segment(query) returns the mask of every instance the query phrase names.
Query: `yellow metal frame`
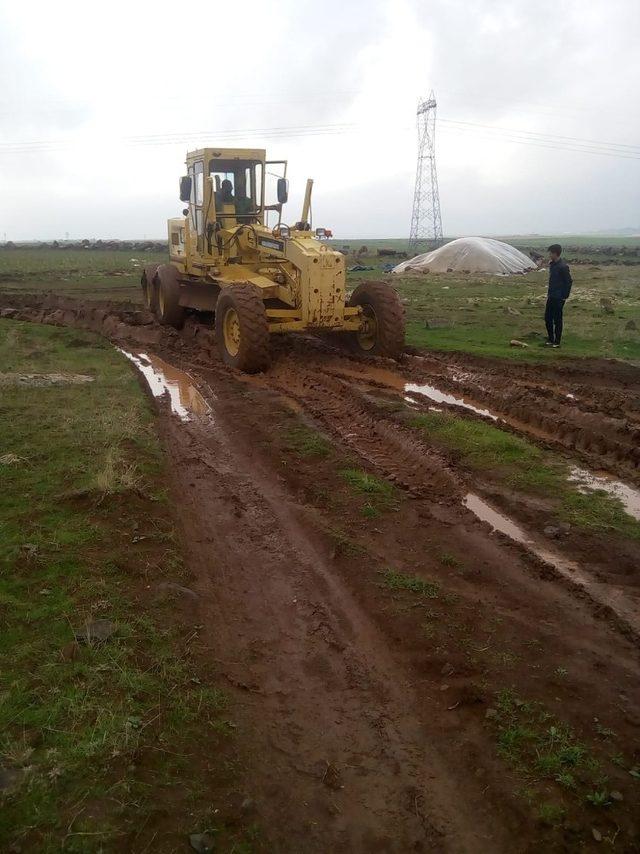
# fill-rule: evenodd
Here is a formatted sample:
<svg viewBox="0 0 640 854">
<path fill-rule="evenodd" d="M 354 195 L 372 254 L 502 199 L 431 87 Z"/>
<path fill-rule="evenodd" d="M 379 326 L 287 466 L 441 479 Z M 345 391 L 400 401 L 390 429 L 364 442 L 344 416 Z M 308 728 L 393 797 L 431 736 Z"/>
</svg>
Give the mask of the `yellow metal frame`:
<svg viewBox="0 0 640 854">
<path fill-rule="evenodd" d="M 286 178 L 286 161 L 267 161 L 265 149 L 206 148 L 188 152 L 186 164 L 192 179 L 192 196 L 185 217 L 168 220 L 171 262 L 181 273 L 181 304 L 195 308 L 213 308 L 220 289 L 233 284 L 249 283 L 259 288 L 266 305 L 266 313 L 270 332 L 300 331 L 306 329 L 335 329 L 358 331 L 363 323 L 361 307 L 346 307 L 346 276 L 344 256 L 316 238 L 308 222 L 311 206 L 312 180 L 307 182 L 301 219 L 293 228 L 286 228 L 280 223 L 272 230 L 265 225 L 265 195 L 266 167 L 269 162 L 281 164 Z M 210 176 L 217 162 L 227 166 L 238 165 L 237 177 L 247 166 L 253 169 L 252 185 L 258 193 L 255 168 L 261 166 L 260 197 L 255 199 L 257 214 L 254 222 L 239 222 L 234 203 L 228 206 L 234 210 L 216 210 L 214 181 Z M 196 199 L 196 181 L 201 192 Z"/>
</svg>

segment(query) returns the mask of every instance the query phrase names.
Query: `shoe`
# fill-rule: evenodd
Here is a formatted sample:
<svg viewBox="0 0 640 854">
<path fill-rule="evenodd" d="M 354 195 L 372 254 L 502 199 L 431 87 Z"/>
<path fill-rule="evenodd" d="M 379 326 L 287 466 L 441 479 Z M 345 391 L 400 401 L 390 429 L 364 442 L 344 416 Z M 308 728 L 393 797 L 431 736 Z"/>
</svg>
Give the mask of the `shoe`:
<svg viewBox="0 0 640 854">
<path fill-rule="evenodd" d="M 558 343 L 553 343 L 551 346 L 554 348 L 559 348 L 560 346 L 560 344 Z"/>
<path fill-rule="evenodd" d="M 550 347 L 555 346 L 552 341 L 546 341 L 544 345 Z"/>
</svg>

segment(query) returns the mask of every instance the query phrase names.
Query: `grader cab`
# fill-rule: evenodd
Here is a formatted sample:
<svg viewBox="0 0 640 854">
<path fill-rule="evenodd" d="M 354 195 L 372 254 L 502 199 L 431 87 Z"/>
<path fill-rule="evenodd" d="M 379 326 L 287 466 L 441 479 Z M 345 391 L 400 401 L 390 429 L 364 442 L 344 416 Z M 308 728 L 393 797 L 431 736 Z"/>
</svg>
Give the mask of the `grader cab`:
<svg viewBox="0 0 640 854">
<path fill-rule="evenodd" d="M 181 327 L 187 310 L 215 313 L 215 335 L 222 358 L 229 365 L 250 373 L 266 369 L 270 362 L 269 334 L 296 331 L 342 331 L 350 333 L 356 347 L 365 353 L 397 358 L 404 347 L 404 313 L 396 292 L 383 282 L 363 282 L 347 298 L 344 256 L 325 243 L 326 229 L 311 230 L 311 179 L 307 183 L 300 219 L 291 225 L 283 222 L 283 208 L 288 200 L 287 161 L 267 161 L 264 149 L 223 149 L 205 148 L 187 154 L 187 174 L 180 179 L 180 199 L 186 206 L 181 217 L 168 220 L 170 264 L 146 267 L 141 278 L 145 302 L 163 324 Z"/>
</svg>

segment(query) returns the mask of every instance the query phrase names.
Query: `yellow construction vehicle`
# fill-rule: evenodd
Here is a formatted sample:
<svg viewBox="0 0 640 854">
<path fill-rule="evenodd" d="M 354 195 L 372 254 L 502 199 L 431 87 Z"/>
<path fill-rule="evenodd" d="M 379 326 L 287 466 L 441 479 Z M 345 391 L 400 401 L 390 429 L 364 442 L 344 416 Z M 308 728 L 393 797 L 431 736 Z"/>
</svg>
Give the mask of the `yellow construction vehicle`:
<svg viewBox="0 0 640 854">
<path fill-rule="evenodd" d="M 145 302 L 163 324 L 181 327 L 187 310 L 215 313 L 215 337 L 225 363 L 249 373 L 266 369 L 270 362 L 269 333 L 311 330 L 348 332 L 361 352 L 397 358 L 404 347 L 404 313 L 396 291 L 384 282 L 362 282 L 347 300 L 344 256 L 322 241 L 327 230 L 310 228 L 312 180 L 308 180 L 300 220 L 289 226 L 282 221 L 282 209 L 288 198 L 287 161 L 267 161 L 265 149 L 201 149 L 187 154 L 187 174 L 180 179 L 180 200 L 187 204 L 182 217 L 168 220 L 170 264 L 144 267 L 142 286 Z M 267 195 L 272 192 L 275 200 L 268 204 Z"/>
</svg>

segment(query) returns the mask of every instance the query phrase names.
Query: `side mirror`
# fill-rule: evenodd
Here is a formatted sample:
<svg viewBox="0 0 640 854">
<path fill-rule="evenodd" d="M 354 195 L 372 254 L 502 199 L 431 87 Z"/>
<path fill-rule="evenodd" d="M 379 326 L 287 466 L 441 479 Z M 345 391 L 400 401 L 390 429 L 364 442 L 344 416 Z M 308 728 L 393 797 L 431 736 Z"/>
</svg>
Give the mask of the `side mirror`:
<svg viewBox="0 0 640 854">
<path fill-rule="evenodd" d="M 288 193 L 289 183 L 286 178 L 279 178 L 277 182 L 277 195 L 278 203 L 283 204 L 287 203 L 288 199 Z"/>
<path fill-rule="evenodd" d="M 180 178 L 179 187 L 180 185 L 180 200 L 183 202 L 189 202 L 191 197 L 192 180 L 191 176 L 184 176 Z"/>
</svg>

